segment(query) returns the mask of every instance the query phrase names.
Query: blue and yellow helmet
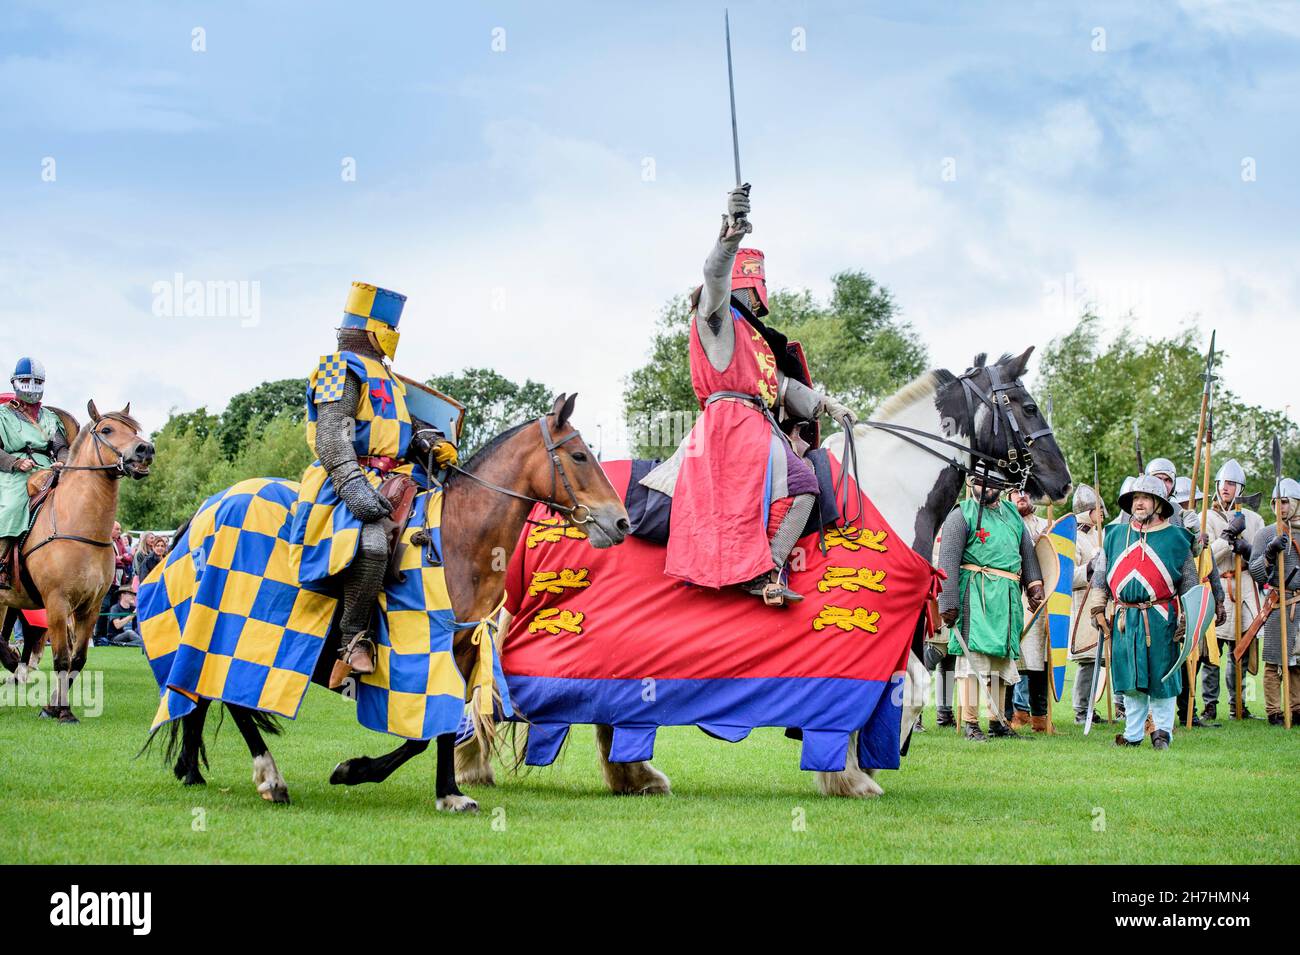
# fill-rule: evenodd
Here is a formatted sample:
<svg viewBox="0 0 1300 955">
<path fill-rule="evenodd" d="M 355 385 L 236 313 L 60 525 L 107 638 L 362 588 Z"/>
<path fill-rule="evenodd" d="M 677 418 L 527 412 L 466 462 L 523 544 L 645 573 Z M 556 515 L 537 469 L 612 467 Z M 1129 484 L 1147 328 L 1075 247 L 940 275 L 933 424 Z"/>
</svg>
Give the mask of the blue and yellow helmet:
<svg viewBox="0 0 1300 955">
<path fill-rule="evenodd" d="M 384 354 L 391 360 L 394 356 L 400 335 L 397 328 L 407 296 L 361 282 L 353 282 L 346 303 L 343 320 L 340 327 L 358 329 L 372 333 Z"/>
</svg>

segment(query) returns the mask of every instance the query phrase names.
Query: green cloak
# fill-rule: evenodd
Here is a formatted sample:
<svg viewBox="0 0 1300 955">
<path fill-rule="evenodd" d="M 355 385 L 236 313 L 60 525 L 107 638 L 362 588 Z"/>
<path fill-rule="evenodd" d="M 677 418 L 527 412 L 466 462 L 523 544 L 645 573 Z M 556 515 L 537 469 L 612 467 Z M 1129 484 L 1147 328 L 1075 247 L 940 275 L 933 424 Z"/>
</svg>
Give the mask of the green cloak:
<svg viewBox="0 0 1300 955">
<path fill-rule="evenodd" d="M 961 629 L 972 651 L 994 657 L 1020 658 L 1019 642 L 1024 619 L 1020 581 L 1001 576 L 962 569 L 959 573 L 958 616 L 954 626 Z M 961 501 L 960 506 L 969 530 L 961 563 L 983 566 L 1017 575 L 1021 573 L 1021 541 L 1025 523 L 1015 507 L 1004 501 L 993 507 L 984 507 L 981 517 L 978 501 L 969 498 Z M 948 652 L 961 656 L 963 651 L 955 636 L 950 636 Z M 963 619 L 965 608 L 969 608 L 969 619 Z"/>
<path fill-rule="evenodd" d="M 36 423 L 10 405 L 0 405 L 0 448 L 9 453 L 31 458 L 39 468 L 49 468 L 54 461 L 48 452 L 51 438 L 63 430 L 61 421 L 55 413 L 46 407 L 41 408 Z M 27 479 L 32 472 L 0 472 L 0 537 L 14 537 L 26 532 L 28 519 Z"/>
</svg>

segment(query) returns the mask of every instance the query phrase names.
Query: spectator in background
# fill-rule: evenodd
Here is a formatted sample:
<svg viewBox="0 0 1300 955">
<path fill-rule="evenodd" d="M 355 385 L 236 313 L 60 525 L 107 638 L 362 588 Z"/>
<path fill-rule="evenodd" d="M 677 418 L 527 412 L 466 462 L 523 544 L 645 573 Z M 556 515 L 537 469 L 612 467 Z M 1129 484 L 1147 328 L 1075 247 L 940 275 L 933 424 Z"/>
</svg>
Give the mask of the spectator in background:
<svg viewBox="0 0 1300 955">
<path fill-rule="evenodd" d="M 140 584 L 157 561 L 153 561 L 145 568 L 145 562 L 152 559 L 156 535 L 151 532 L 144 532 L 135 550 L 132 569 L 132 587 L 138 591 Z"/>
<path fill-rule="evenodd" d="M 108 612 L 108 645 L 119 646 L 144 647 L 143 641 L 136 629 L 136 592 L 130 585 L 123 587 L 119 593 L 118 600 Z"/>
<path fill-rule="evenodd" d="M 115 562 L 114 589 L 120 588 L 132 575 L 134 560 L 129 537 L 123 533 L 120 523 L 114 522 L 111 539 Z"/>
</svg>

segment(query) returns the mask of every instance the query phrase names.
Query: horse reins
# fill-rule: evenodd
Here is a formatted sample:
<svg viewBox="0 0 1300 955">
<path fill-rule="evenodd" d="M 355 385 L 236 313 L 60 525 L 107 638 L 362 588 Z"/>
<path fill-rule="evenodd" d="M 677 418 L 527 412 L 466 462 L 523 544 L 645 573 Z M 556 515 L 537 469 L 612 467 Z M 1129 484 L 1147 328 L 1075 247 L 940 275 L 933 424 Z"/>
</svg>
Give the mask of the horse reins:
<svg viewBox="0 0 1300 955">
<path fill-rule="evenodd" d="M 68 540 L 98 547 L 112 547 L 112 541 L 101 541 L 70 534 L 59 534 L 57 526 L 57 511 L 53 505 L 53 497 L 58 484 L 60 474 L 65 471 L 111 471 L 110 480 L 118 480 L 126 475 L 126 455 L 108 442 L 93 426 L 89 433 L 96 442 L 95 455 L 98 463 L 94 465 L 73 465 L 65 464 L 54 470 L 54 475 L 43 503 L 50 507 L 51 534 L 19 555 L 25 559 L 45 545 L 56 540 Z M 118 457 L 116 463 L 104 464 L 100 446 L 106 447 Z M 36 520 L 33 514 L 33 527 Z"/>
<path fill-rule="evenodd" d="M 591 521 L 590 507 L 578 501 L 569 478 L 557 450 L 571 439 L 580 438 L 580 432 L 576 430 L 558 440 L 553 438 L 545 415 L 537 419 L 541 432 L 545 448 L 550 458 L 552 470 L 552 487 L 550 498 L 536 498 L 493 483 L 455 465 L 446 465 L 448 469 L 496 492 L 530 503 L 543 505 L 553 512 L 562 514 L 577 526 Z M 561 504 L 555 499 L 557 488 L 560 483 L 574 504 L 570 506 Z M 586 513 L 582 518 L 576 517 L 580 509 Z M 526 523 L 535 524 L 540 523 L 526 518 Z"/>
</svg>

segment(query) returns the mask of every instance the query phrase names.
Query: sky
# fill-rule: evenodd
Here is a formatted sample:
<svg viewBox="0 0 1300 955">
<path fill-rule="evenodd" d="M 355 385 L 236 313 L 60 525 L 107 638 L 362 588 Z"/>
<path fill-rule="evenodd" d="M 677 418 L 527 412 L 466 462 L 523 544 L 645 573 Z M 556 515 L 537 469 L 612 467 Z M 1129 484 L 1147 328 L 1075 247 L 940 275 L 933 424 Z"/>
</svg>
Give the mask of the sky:
<svg viewBox="0 0 1300 955">
<path fill-rule="evenodd" d="M 646 360 L 655 321 L 666 299 L 697 284 L 733 179 L 721 7 L 705 3 L 34 3 L 6 0 L 0 24 L 0 366 L 33 354 L 48 367 L 47 401 L 74 409 L 130 405 L 149 430 L 162 426 L 170 409 L 222 408 L 231 396 L 266 380 L 307 375 L 328 350 L 353 279 L 408 294 L 396 369 L 414 377 L 484 366 L 580 395 L 574 420 L 608 457 L 624 450 L 620 397 L 625 376 Z M 752 244 L 766 251 L 770 285 L 826 293 L 837 270 L 864 269 L 890 289 L 938 366 L 964 370 L 976 351 L 1017 352 L 1068 331 L 1084 305 L 1094 303 L 1113 332 L 1126 323 L 1145 336 L 1217 328 L 1227 383 L 1245 400 L 1279 410 L 1295 404 L 1295 372 L 1277 370 L 1300 338 L 1300 14 L 1288 3 L 1189 3 L 730 3 L 742 169 L 752 188 Z M 244 296 L 169 311 L 179 278 Z"/>
</svg>

